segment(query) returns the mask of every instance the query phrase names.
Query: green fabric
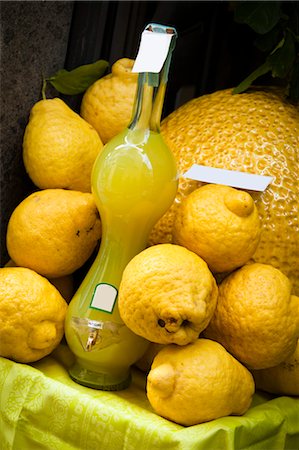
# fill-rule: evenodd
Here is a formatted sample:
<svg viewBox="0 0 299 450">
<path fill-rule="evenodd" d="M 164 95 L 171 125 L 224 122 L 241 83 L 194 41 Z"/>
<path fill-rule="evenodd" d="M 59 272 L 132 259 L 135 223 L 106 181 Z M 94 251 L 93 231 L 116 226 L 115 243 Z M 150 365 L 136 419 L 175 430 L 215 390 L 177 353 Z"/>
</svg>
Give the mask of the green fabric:
<svg viewBox="0 0 299 450">
<path fill-rule="evenodd" d="M 299 450 L 299 398 L 291 397 L 275 397 L 262 393 L 256 393 L 251 407 L 246 414 L 240 417 L 227 417 L 190 427 L 182 427 L 158 416 L 152 411 L 145 393 L 145 376 L 138 369 L 133 370 L 133 381 L 131 387 L 121 392 L 106 392 L 94 390 L 76 384 L 69 377 L 66 369 L 62 363 L 64 356 L 63 352 L 58 352 L 31 365 L 19 364 L 0 357 L 0 450 L 123 450 L 157 450 L 161 449 L 186 450 L 283 450 Z"/>
</svg>

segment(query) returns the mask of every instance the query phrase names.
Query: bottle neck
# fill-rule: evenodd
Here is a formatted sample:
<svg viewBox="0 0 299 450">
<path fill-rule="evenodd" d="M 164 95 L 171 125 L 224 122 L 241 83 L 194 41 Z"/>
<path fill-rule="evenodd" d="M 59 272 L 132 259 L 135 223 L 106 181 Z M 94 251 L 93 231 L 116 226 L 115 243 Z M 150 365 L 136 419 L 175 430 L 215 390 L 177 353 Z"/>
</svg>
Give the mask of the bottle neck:
<svg viewBox="0 0 299 450">
<path fill-rule="evenodd" d="M 129 127 L 130 130 L 148 130 L 160 133 L 160 124 L 168 78 L 169 67 L 172 54 L 172 50 L 170 50 L 160 73 L 153 73 L 149 72 L 139 73 L 138 80 L 138 86 L 133 111 L 133 117 Z"/>
</svg>

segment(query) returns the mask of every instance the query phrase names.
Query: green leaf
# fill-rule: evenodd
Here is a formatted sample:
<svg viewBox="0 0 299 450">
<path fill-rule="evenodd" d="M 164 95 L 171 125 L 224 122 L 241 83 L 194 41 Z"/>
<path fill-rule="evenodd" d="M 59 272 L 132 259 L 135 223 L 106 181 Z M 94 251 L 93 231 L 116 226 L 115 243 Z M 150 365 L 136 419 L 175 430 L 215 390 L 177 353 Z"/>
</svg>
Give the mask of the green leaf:
<svg viewBox="0 0 299 450">
<path fill-rule="evenodd" d="M 296 50 L 294 41 L 292 36 L 290 32 L 287 32 L 285 38 L 280 42 L 275 50 L 268 56 L 267 60 L 271 67 L 273 77 L 285 78 L 290 71 L 294 63 L 296 56 Z"/>
<path fill-rule="evenodd" d="M 270 63 L 266 60 L 266 62 L 260 66 L 253 72 L 244 80 L 237 86 L 233 89 L 233 94 L 238 94 L 243 92 L 247 90 L 253 82 L 254 81 L 259 77 L 265 74 L 270 71 L 271 71 L 271 67 Z"/>
<path fill-rule="evenodd" d="M 242 1 L 237 3 L 235 11 L 235 21 L 239 23 L 244 23 L 248 25 L 256 32 L 260 34 L 264 34 L 268 32 L 277 24 L 281 17 L 280 2 L 278 1 Z"/>
<path fill-rule="evenodd" d="M 80 66 L 70 71 L 64 69 L 60 70 L 50 77 L 45 80 L 50 82 L 59 93 L 70 95 L 74 95 L 79 94 L 83 92 L 92 84 L 97 80 L 103 76 L 105 72 L 109 65 L 107 61 L 103 60 L 99 60 L 94 63 Z"/>
</svg>

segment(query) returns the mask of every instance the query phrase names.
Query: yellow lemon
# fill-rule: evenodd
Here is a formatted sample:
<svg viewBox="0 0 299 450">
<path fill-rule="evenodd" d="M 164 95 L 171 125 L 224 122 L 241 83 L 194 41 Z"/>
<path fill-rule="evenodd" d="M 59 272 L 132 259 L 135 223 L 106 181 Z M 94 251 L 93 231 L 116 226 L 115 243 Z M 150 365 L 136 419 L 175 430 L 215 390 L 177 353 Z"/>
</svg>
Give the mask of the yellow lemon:
<svg viewBox="0 0 299 450">
<path fill-rule="evenodd" d="M 72 110 L 59 98 L 38 101 L 31 110 L 28 126 L 25 130 L 23 145 L 23 159 L 26 170 L 33 183 L 41 189 L 54 188 L 62 188 L 87 192 L 91 192 L 91 185 L 90 178 L 93 164 L 103 145 L 97 133 L 92 126 Z"/>
<path fill-rule="evenodd" d="M 254 261 L 273 265 L 287 275 L 294 285 L 294 293 L 299 296 L 299 255 L 298 236 L 299 232 L 298 205 L 299 185 L 298 181 L 299 161 L 299 109 L 285 100 L 277 89 L 255 87 L 242 94 L 232 95 L 232 90 L 228 89 L 205 95 L 187 102 L 162 121 L 161 128 L 162 136 L 173 152 L 177 162 L 178 170 L 182 174 L 195 163 L 213 167 L 246 172 L 273 177 L 273 181 L 263 193 L 252 192 L 262 223 L 261 239 L 254 255 Z M 181 176 L 175 201 L 169 210 L 160 220 L 151 233 L 150 244 L 172 242 L 172 232 L 173 222 L 178 206 L 184 197 L 202 184 Z"/>
<path fill-rule="evenodd" d="M 208 324 L 215 310 L 218 290 L 216 282 L 204 261 L 194 253 L 180 246 L 171 244 L 162 244 L 147 248 L 132 259 L 125 268 L 122 278 L 119 291 L 119 310 L 123 321 L 133 332 L 153 342 L 161 344 L 175 343 L 180 345 L 184 345 L 197 339 L 200 333 Z"/>
<path fill-rule="evenodd" d="M 283 395 L 299 396 L 299 340 L 298 340 L 295 352 L 278 365 L 274 367 L 252 371 L 257 388 L 274 394 Z"/>
<path fill-rule="evenodd" d="M 48 279 L 58 290 L 64 299 L 69 303 L 74 293 L 75 287 L 74 276 L 73 274 L 69 274 L 61 277 L 55 278 L 48 278 Z M 5 267 L 17 267 L 16 263 L 10 259 L 5 265 Z"/>
<path fill-rule="evenodd" d="M 81 108 L 81 116 L 96 129 L 101 139 L 104 144 L 128 126 L 132 116 L 132 112 L 137 86 L 138 74 L 131 71 L 135 60 L 123 58 L 113 64 L 111 73 L 98 80 L 87 89 L 82 99 Z"/>
<path fill-rule="evenodd" d="M 288 278 L 279 270 L 270 265 L 255 263 L 244 266 L 226 277 L 219 286 L 218 300 L 215 312 L 207 328 L 204 332 L 204 336 L 219 342 L 242 363 L 253 369 L 261 369 L 277 365 L 294 352 L 299 334 L 299 297 L 291 295 L 291 284 Z"/>
<path fill-rule="evenodd" d="M 14 210 L 9 220 L 6 239 L 9 256 L 18 266 L 27 267 L 48 278 L 61 277 L 72 273 L 84 264 L 93 252 L 101 236 L 101 224 L 98 212 L 92 194 L 60 189 L 46 189 L 34 193 L 25 198 Z"/>
<path fill-rule="evenodd" d="M 219 343 L 206 339 L 199 339 L 193 343 L 182 347 L 174 345 L 167 345 L 156 355 L 147 378 L 147 396 L 151 405 L 156 413 L 170 420 L 186 426 L 194 425 L 212 420 L 223 416 L 244 414 L 250 406 L 255 388 L 253 378 L 249 371 L 231 355 Z"/>
<path fill-rule="evenodd" d="M 49 354 L 57 347 L 63 336 L 64 332 L 64 321 L 67 308 L 67 304 L 58 291 L 48 280 L 30 269 L 18 267 L 0 268 L 0 355 L 18 362 L 26 363 L 36 361 Z"/>
<path fill-rule="evenodd" d="M 173 230 L 174 242 L 187 248 L 202 257 L 207 263 L 211 271 L 216 273 L 230 271 L 245 264 L 253 256 L 258 244 L 261 230 L 259 217 L 257 209 L 251 196 L 247 192 L 222 185 L 208 184 L 197 189 L 183 199 L 175 217 Z"/>
</svg>

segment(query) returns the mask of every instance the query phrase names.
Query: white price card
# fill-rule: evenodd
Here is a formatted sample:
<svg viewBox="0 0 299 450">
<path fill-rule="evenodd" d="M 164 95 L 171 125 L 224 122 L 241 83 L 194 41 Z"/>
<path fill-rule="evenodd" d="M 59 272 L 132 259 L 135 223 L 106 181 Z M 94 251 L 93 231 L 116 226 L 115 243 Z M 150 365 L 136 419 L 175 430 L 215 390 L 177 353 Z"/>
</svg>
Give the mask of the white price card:
<svg viewBox="0 0 299 450">
<path fill-rule="evenodd" d="M 171 41 L 173 35 L 166 33 L 161 33 L 146 30 L 142 32 L 140 45 L 132 71 L 138 73 L 146 72 L 159 73 L 161 70 L 168 54 L 169 49 Z"/>
<path fill-rule="evenodd" d="M 107 312 L 108 313 L 112 313 L 116 300 L 118 293 L 116 287 L 106 283 L 101 283 L 96 286 L 91 302 L 90 307 L 96 309 Z"/>
<path fill-rule="evenodd" d="M 257 191 L 264 191 L 271 182 L 273 178 L 269 176 L 258 175 L 249 173 L 231 170 L 228 170 L 210 167 L 194 164 L 188 171 L 183 174 L 183 177 L 203 182 L 216 184 L 220 184 L 242 189 Z"/>
</svg>

